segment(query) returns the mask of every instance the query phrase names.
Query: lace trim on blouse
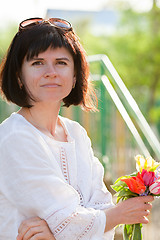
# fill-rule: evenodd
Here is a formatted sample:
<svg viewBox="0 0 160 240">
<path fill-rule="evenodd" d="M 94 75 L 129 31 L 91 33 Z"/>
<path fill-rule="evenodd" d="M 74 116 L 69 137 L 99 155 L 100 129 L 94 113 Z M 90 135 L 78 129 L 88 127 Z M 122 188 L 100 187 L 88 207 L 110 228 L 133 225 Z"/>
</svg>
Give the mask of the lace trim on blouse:
<svg viewBox="0 0 160 240">
<path fill-rule="evenodd" d="M 95 203 L 91 206 L 98 206 L 108 204 L 110 203 L 106 201 L 103 202 L 93 202 Z"/>
<path fill-rule="evenodd" d="M 59 234 L 64 230 L 74 217 L 78 216 L 78 213 L 76 212 L 74 213 L 70 216 L 71 217 L 66 218 L 63 222 L 58 225 L 53 232 L 54 236 L 58 235 Z"/>
<path fill-rule="evenodd" d="M 61 167 L 63 175 L 66 181 L 70 184 L 70 179 L 69 175 L 68 164 L 66 152 L 64 148 L 62 146 L 60 150 L 60 155 Z M 82 195 L 81 191 L 78 186 L 77 187 L 76 191 L 78 192 L 80 200 L 80 205 L 83 206 L 84 206 L 83 193 Z"/>
<path fill-rule="evenodd" d="M 69 172 L 68 168 L 68 164 L 66 152 L 64 148 L 62 146 L 60 150 L 60 155 L 61 167 L 65 180 L 70 184 Z"/>
<path fill-rule="evenodd" d="M 95 215 L 91 220 L 90 224 L 86 227 L 82 234 L 78 236 L 77 240 L 79 240 L 83 238 L 92 228 L 94 224 L 95 219 Z"/>
<path fill-rule="evenodd" d="M 62 146 L 60 149 L 60 159 L 62 172 L 66 181 L 70 184 L 69 170 L 68 167 L 67 155 L 65 150 Z M 61 233 L 67 226 L 71 221 L 71 220 L 79 215 L 78 212 L 76 212 L 71 215 L 71 216 L 66 219 L 56 227 L 53 233 L 54 235 L 55 236 Z M 92 217 L 90 224 L 86 227 L 82 234 L 79 235 L 77 239 L 78 240 L 79 240 L 91 230 L 94 224 L 95 217 L 96 216 Z M 84 206 L 83 193 L 82 195 L 81 191 L 77 185 L 77 189 L 76 190 L 79 195 L 80 201 L 80 205 L 83 206 Z M 96 204 L 98 204 L 97 202 Z"/>
<path fill-rule="evenodd" d="M 84 206 L 84 200 L 83 195 L 80 189 L 79 190 L 79 186 L 76 190 L 78 192 L 80 201 L 80 205 L 83 206 Z"/>
</svg>

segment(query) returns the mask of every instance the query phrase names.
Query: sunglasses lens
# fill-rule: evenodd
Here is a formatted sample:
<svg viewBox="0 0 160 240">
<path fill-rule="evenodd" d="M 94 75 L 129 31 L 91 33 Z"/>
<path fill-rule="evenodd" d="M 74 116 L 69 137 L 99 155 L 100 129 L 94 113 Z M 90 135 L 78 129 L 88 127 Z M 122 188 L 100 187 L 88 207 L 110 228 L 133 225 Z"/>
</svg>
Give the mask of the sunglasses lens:
<svg viewBox="0 0 160 240">
<path fill-rule="evenodd" d="M 71 29 L 72 27 L 70 23 L 65 20 L 61 19 L 60 19 L 53 18 L 49 19 L 49 22 L 59 28 L 67 29 Z"/>
<path fill-rule="evenodd" d="M 20 26 L 23 28 L 29 26 L 30 25 L 31 26 L 37 23 L 41 23 L 39 22 L 43 20 L 42 18 L 34 18 L 32 19 L 28 19 L 22 22 L 21 22 Z"/>
</svg>

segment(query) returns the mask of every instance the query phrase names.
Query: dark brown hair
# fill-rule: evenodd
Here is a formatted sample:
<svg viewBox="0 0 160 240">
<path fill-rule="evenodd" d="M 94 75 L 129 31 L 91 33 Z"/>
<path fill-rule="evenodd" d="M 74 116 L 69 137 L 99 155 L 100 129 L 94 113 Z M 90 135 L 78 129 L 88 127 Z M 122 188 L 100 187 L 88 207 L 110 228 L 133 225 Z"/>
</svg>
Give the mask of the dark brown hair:
<svg viewBox="0 0 160 240">
<path fill-rule="evenodd" d="M 89 81 L 89 67 L 88 63 L 86 59 L 86 54 L 76 35 L 73 31 L 65 31 L 61 29 L 56 28 L 48 23 L 42 23 L 26 29 L 16 34 L 11 43 L 6 56 L 3 60 L 1 64 L 0 73 L 0 85 L 2 92 L 3 96 L 10 102 L 12 102 L 22 107 L 31 107 L 28 101 L 32 98 L 26 89 L 24 85 L 21 87 L 18 79 L 20 75 L 21 71 L 22 64 L 26 56 L 26 60 L 31 60 L 34 56 L 38 56 L 39 53 L 46 51 L 49 47 L 53 48 L 64 47 L 70 52 L 73 58 L 76 76 L 76 84 L 68 96 L 63 99 L 64 106 L 68 107 L 71 105 L 80 105 L 86 110 L 96 110 L 95 103 L 96 98 L 92 88 Z"/>
</svg>

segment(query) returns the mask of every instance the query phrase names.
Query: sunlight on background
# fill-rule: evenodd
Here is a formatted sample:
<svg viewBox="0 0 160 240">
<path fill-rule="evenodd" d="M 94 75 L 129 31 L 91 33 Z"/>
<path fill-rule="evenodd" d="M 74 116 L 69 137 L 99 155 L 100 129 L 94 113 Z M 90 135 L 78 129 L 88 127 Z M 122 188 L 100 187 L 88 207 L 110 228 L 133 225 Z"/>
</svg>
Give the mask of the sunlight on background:
<svg viewBox="0 0 160 240">
<path fill-rule="evenodd" d="M 144 11 L 149 11 L 152 7 L 152 1 L 150 0 L 142 0 L 144 1 L 140 0 L 142 1 L 137 0 L 134 0 L 130 1 L 130 2 L 133 9 L 139 12 Z"/>
<path fill-rule="evenodd" d="M 48 8 L 59 9 L 68 9 L 73 10 L 71 9 L 92 10 L 97 10 L 102 9 L 103 5 L 107 2 L 109 1 L 105 0 L 99 0 L 95 1 L 91 0 L 82 0 L 78 1 L 72 0 L 59 0 L 55 1 L 51 0 L 29 0 L 25 1 L 19 0 L 9 1 L 11 0 L 5 0 L 1 6 L 0 9 L 0 26 L 6 25 L 6 23 L 12 23 L 13 21 L 18 22 L 24 19 L 31 17 L 45 17 L 46 11 Z"/>
<path fill-rule="evenodd" d="M 114 3 L 118 3 L 118 0 L 95 0 L 97 1 L 89 0 L 82 0 L 78 1 L 72 0 L 59 0 L 55 1 L 51 0 L 29 0 L 25 1 L 19 0 L 9 1 L 11 0 L 4 0 L 0 7 L 0 27 L 4 27 L 7 25 L 5 24 L 10 24 L 16 22 L 20 22 L 20 21 L 30 17 L 45 17 L 46 11 L 48 8 L 57 9 L 68 9 L 72 10 L 76 9 L 83 10 L 101 10 L 105 8 L 114 7 Z M 125 2 L 130 1 L 131 4 L 134 9 L 138 11 L 145 11 L 149 10 L 152 6 L 152 1 L 150 0 L 122 0 Z"/>
</svg>

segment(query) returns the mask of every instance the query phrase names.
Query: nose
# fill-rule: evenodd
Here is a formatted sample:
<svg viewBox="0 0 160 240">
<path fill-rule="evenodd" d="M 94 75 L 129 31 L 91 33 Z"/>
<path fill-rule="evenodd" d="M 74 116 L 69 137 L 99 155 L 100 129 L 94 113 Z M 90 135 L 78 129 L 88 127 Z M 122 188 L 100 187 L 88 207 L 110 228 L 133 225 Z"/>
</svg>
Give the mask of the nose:
<svg viewBox="0 0 160 240">
<path fill-rule="evenodd" d="M 45 76 L 46 78 L 51 77 L 55 77 L 57 74 L 55 67 L 56 66 L 54 66 L 51 64 L 46 67 Z"/>
</svg>

